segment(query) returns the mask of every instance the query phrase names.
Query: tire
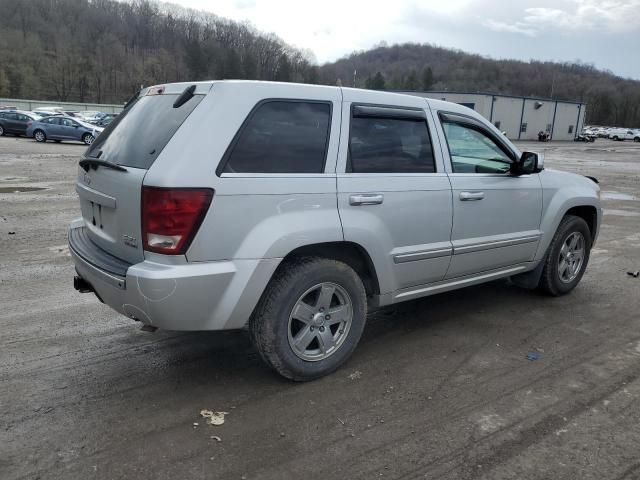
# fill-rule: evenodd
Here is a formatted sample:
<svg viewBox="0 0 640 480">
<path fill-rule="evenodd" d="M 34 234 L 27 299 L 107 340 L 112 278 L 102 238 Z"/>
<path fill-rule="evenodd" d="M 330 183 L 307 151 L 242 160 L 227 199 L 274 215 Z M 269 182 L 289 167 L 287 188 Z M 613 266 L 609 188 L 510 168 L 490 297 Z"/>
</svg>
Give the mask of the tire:
<svg viewBox="0 0 640 480">
<path fill-rule="evenodd" d="M 353 269 L 344 263 L 320 257 L 305 257 L 293 260 L 278 269 L 261 298 L 249 322 L 249 331 L 252 342 L 264 361 L 283 377 L 296 381 L 309 381 L 330 374 L 349 358 L 360 340 L 366 321 L 366 293 L 361 279 Z M 343 311 L 339 319 L 334 312 L 332 319 L 331 312 Z"/>
<path fill-rule="evenodd" d="M 90 145 L 92 144 L 94 140 L 94 136 L 88 133 L 86 133 L 82 136 L 82 140 L 86 145 Z"/>
<path fill-rule="evenodd" d="M 553 296 L 565 295 L 575 288 L 580 281 L 586 269 L 590 255 L 590 251 L 592 243 L 591 233 L 587 224 L 582 218 L 568 214 L 562 220 L 555 234 L 549 247 L 548 254 L 544 261 L 544 267 L 538 287 L 543 291 Z M 577 265 L 579 248 L 572 250 L 571 245 L 576 238 L 576 247 L 582 246 L 581 259 Z M 566 256 L 571 253 L 570 257 Z"/>
<path fill-rule="evenodd" d="M 5 131 L 3 126 L 1 124 L 0 127 L 0 136 L 4 136 L 5 135 Z"/>
<path fill-rule="evenodd" d="M 619 141 L 619 137 L 615 136 L 613 138 L 614 141 Z"/>
<path fill-rule="evenodd" d="M 634 137 L 634 142 L 639 143 L 640 143 L 640 137 Z"/>
<path fill-rule="evenodd" d="M 35 130 L 33 136 L 34 134 L 34 139 L 38 142 L 42 143 L 46 142 L 47 138 L 45 132 L 41 130 Z"/>
</svg>

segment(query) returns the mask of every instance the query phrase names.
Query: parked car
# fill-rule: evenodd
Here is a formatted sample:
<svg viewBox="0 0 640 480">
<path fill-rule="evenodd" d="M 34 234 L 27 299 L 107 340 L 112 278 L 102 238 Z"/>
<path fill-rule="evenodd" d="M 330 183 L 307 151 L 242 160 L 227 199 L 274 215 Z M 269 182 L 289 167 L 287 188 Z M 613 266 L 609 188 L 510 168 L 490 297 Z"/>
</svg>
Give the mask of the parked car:
<svg viewBox="0 0 640 480">
<path fill-rule="evenodd" d="M 5 111 L 0 111 L 0 136 L 7 134 L 20 135 L 26 135 L 29 122 L 31 122 L 37 119 L 35 115 L 33 115 L 29 112 L 25 112 L 17 110 L 9 110 Z"/>
<path fill-rule="evenodd" d="M 63 110 L 62 107 L 54 106 L 47 106 L 45 107 L 40 107 L 33 109 L 34 112 L 41 113 L 49 115 L 58 113 L 62 113 Z"/>
<path fill-rule="evenodd" d="M 40 119 L 48 117 L 46 116 L 50 116 L 52 115 L 44 112 L 29 111 L 27 113 L 34 117 L 35 120 L 39 120 Z"/>
<path fill-rule="evenodd" d="M 100 135 L 80 160 L 76 184 L 82 216 L 70 224 L 69 245 L 77 273 L 73 284 L 80 292 L 94 292 L 100 300 L 150 330 L 217 330 L 247 328 L 253 343 L 267 364 L 289 380 L 310 380 L 331 373 L 351 355 L 362 335 L 368 310 L 509 276 L 516 283 L 559 296 L 570 292 L 581 281 L 602 221 L 599 188 L 594 180 L 575 174 L 545 169 L 541 154 L 522 152 L 485 119 L 471 109 L 449 102 L 393 93 L 337 87 L 261 82 L 217 81 L 147 87 Z"/>
<path fill-rule="evenodd" d="M 102 127 L 106 127 L 108 125 L 116 118 L 117 114 L 105 114 L 102 118 L 95 122 L 95 125 Z"/>
<path fill-rule="evenodd" d="M 619 141 L 630 140 L 640 141 L 640 137 L 637 132 L 630 129 L 620 128 L 610 130 L 609 134 L 609 138 L 613 140 Z"/>
<path fill-rule="evenodd" d="M 91 145 L 98 134 L 102 132 L 103 128 L 92 125 L 80 120 L 60 115 L 54 115 L 39 120 L 35 120 L 29 124 L 27 131 L 27 136 L 32 137 L 39 142 L 45 142 L 48 140 L 60 141 L 67 140 L 81 141 L 87 145 Z"/>
<path fill-rule="evenodd" d="M 103 118 L 106 114 L 102 112 L 96 111 L 82 111 L 77 113 L 79 114 L 77 115 L 81 116 L 84 121 L 89 123 L 93 123 L 97 122 Z"/>
</svg>

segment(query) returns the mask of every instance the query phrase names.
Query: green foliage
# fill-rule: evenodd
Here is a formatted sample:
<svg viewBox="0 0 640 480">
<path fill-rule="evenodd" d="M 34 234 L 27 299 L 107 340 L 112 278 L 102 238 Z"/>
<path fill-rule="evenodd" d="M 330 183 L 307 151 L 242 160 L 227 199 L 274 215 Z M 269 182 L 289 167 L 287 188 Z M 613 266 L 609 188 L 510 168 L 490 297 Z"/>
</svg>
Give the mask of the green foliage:
<svg viewBox="0 0 640 480">
<path fill-rule="evenodd" d="M 386 88 L 386 82 L 384 77 L 381 72 L 378 71 L 373 77 L 370 76 L 366 79 L 365 86 L 366 89 L 377 90 L 382 90 Z"/>
<path fill-rule="evenodd" d="M 418 77 L 415 69 L 412 69 L 409 73 L 405 78 L 403 88 L 407 90 L 419 90 L 420 88 L 420 82 L 418 81 Z"/>
<path fill-rule="evenodd" d="M 428 90 L 433 87 L 434 82 L 434 78 L 432 69 L 428 66 L 423 67 L 422 76 L 422 84 L 421 86 L 423 90 Z"/>
</svg>

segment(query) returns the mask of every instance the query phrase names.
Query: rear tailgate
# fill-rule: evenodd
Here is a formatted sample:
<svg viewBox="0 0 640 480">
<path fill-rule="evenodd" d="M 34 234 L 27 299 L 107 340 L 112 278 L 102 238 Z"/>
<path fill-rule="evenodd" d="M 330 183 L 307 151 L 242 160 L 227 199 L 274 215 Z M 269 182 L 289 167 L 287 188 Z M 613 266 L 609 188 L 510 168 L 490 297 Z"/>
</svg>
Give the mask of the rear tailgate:
<svg viewBox="0 0 640 480">
<path fill-rule="evenodd" d="M 134 263 L 144 260 L 141 234 L 141 190 L 145 175 L 157 157 L 184 121 L 197 106 L 211 87 L 211 83 L 188 83 L 148 88 L 98 136 L 86 153 L 79 168 L 76 189 L 80 198 L 81 211 L 91 240 L 101 248 L 115 257 Z M 196 85 L 182 100 L 188 97 L 187 101 L 175 103 L 191 85 Z"/>
</svg>

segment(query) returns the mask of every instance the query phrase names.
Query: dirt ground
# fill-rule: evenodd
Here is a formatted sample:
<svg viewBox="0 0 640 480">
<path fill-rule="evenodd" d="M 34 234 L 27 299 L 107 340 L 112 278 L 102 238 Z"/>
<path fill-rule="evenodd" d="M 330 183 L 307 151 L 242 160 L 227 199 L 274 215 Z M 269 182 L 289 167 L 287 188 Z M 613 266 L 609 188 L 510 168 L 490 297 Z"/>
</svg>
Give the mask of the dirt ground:
<svg viewBox="0 0 640 480">
<path fill-rule="evenodd" d="M 82 146 L 0 137 L 0 479 L 26 479 L 328 479 L 419 478 L 442 479 L 639 479 L 640 471 L 640 279 L 627 276 L 627 270 L 640 270 L 640 144 L 599 140 L 592 144 L 562 143 L 521 143 L 520 148 L 545 151 L 547 166 L 595 176 L 601 181 L 605 211 L 604 223 L 584 280 L 571 295 L 551 299 L 501 281 L 408 303 L 370 315 L 363 340 L 351 360 L 333 375 L 312 383 L 294 384 L 277 377 L 260 362 L 244 332 L 203 333 L 141 332 L 139 325 L 103 306 L 94 296 L 77 294 L 72 287 L 73 269 L 66 245 L 67 223 L 79 213 L 73 181 Z M 198 415 L 201 409 L 230 412 L 223 426 L 210 426 Z M 527 352 L 538 352 L 539 360 L 527 360 Z"/>
</svg>

